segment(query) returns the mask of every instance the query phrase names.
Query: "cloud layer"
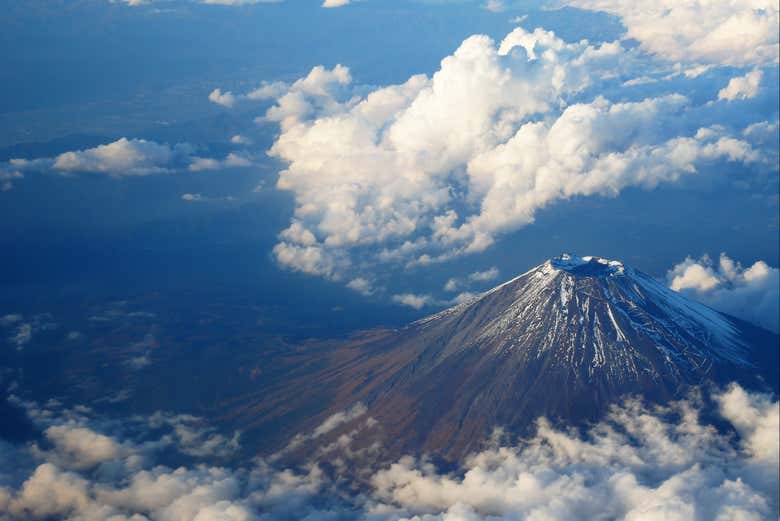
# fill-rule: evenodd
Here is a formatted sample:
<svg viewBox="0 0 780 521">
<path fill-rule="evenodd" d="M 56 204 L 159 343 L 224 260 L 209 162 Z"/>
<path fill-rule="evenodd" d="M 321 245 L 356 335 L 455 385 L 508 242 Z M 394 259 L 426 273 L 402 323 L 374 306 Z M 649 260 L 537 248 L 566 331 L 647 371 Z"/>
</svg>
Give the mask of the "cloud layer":
<svg viewBox="0 0 780 521">
<path fill-rule="evenodd" d="M 291 225 L 280 234 L 274 253 L 281 266 L 334 279 L 342 279 L 348 270 L 370 281 L 363 269 L 383 263 L 423 265 L 486 249 L 501 235 L 532 223 L 540 209 L 576 196 L 615 196 L 628 187 L 652 188 L 697 173 L 701 167 L 722 163 L 765 163 L 768 157 L 740 133 L 712 123 L 688 98 L 673 91 L 642 99 L 616 102 L 605 96 L 612 92 L 619 94 L 631 78 L 658 67 L 639 49 L 628 49 L 619 42 L 592 45 L 586 41 L 567 44 L 550 31 L 517 29 L 497 43 L 484 36 L 469 37 L 432 76 L 413 76 L 402 84 L 379 88 L 354 87 L 349 70 L 340 65 L 333 68 L 315 67 L 309 75 L 288 86 L 262 85 L 258 97 L 276 96 L 276 101 L 261 120 L 279 124 L 280 134 L 269 152 L 287 165 L 280 173 L 277 188 L 292 192 L 296 207 Z M 723 99 L 751 97 L 752 72 L 734 85 L 725 85 Z"/>
<path fill-rule="evenodd" d="M 668 61 L 735 66 L 768 65 L 776 64 L 780 56 L 780 46 L 777 28 L 780 23 L 780 9 L 777 3 L 771 0 L 735 0 L 719 2 L 705 2 L 698 0 L 641 0 L 629 3 L 618 0 L 574 0 L 565 3 L 581 8 L 607 12 L 620 17 L 627 29 L 627 37 L 638 40 L 645 49 L 659 57 Z"/>
<path fill-rule="evenodd" d="M 215 464 L 212 458 L 224 449 L 228 455 L 236 446 L 233 440 L 197 427 L 194 434 L 186 432 L 198 418 L 158 413 L 148 423 L 142 419 L 108 420 L 83 407 L 65 409 L 55 402 L 43 407 L 25 403 L 30 417 L 44 430 L 45 445 L 14 446 L 0 441 L 0 521 L 58 519 L 70 521 L 196 521 L 369 520 L 375 521 L 546 520 L 613 519 L 631 521 L 674 520 L 709 521 L 777 519 L 778 511 L 778 439 L 780 424 L 780 404 L 763 395 L 750 393 L 735 385 L 711 397 L 727 428 L 721 431 L 700 419 L 704 400 L 697 396 L 662 407 L 649 408 L 634 399 L 614 408 L 604 420 L 581 433 L 558 428 L 540 418 L 535 435 L 516 444 L 501 444 L 504 435 L 498 430 L 486 449 L 469 457 L 456 472 L 443 473 L 426 460 L 405 457 L 390 465 L 376 466 L 369 450 L 352 448 L 354 433 L 343 434 L 334 443 L 325 436 L 346 422 L 359 419 L 367 430 L 376 425 L 360 404 L 331 418 L 311 433 L 295 439 L 324 443 L 313 459 L 294 468 L 259 459 L 233 467 Z M 196 459 L 175 468 L 158 462 L 165 447 Z"/>
<path fill-rule="evenodd" d="M 689 257 L 672 268 L 667 274 L 669 286 L 689 297 L 704 303 L 718 310 L 756 324 L 775 332 L 780 331 L 780 269 L 769 266 L 765 261 L 758 261 L 746 268 L 722 253 L 716 263 L 706 255 L 697 260 Z"/>
<path fill-rule="evenodd" d="M 701 423 L 694 402 L 681 402 L 664 409 L 649 410 L 634 401 L 614 410 L 607 420 L 595 426 L 583 437 L 553 428 L 545 421 L 539 421 L 536 437 L 517 447 L 498 447 L 472 456 L 466 463 L 462 475 L 441 475 L 429 464 L 407 458 L 376 474 L 373 482 L 378 496 L 421 520 L 544 519 L 564 521 L 584 519 L 655 520 L 684 520 L 771 519 L 776 516 L 777 500 L 770 488 L 777 483 L 776 470 L 769 470 L 777 461 L 777 443 L 768 441 L 778 430 L 778 404 L 759 396 L 750 396 L 737 386 L 717 397 L 722 415 L 740 429 L 744 428 L 741 447 L 732 447 L 711 427 Z M 765 413 L 766 420 L 752 423 Z"/>
</svg>

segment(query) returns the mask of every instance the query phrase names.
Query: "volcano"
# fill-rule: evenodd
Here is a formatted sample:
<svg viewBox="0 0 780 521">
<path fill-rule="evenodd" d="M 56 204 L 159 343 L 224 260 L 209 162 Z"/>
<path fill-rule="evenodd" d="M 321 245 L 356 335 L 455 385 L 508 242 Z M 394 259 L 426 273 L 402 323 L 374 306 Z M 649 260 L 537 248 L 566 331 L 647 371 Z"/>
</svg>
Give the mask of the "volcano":
<svg viewBox="0 0 780 521">
<path fill-rule="evenodd" d="M 384 429 L 383 444 L 396 453 L 432 453 L 454 460 L 474 450 L 497 428 L 522 434 L 541 416 L 575 426 L 604 414 L 611 405 L 632 394 L 659 403 L 685 396 L 693 388 L 710 383 L 721 385 L 734 381 L 750 388 L 778 392 L 778 335 L 682 297 L 653 278 L 618 261 L 595 257 L 577 257 L 564 253 L 469 301 L 396 330 L 374 331 L 296 354 L 296 374 L 263 393 L 263 399 L 243 409 L 239 414 L 249 425 L 290 425 L 296 431 L 313 426 L 335 412 L 361 402 Z"/>
</svg>

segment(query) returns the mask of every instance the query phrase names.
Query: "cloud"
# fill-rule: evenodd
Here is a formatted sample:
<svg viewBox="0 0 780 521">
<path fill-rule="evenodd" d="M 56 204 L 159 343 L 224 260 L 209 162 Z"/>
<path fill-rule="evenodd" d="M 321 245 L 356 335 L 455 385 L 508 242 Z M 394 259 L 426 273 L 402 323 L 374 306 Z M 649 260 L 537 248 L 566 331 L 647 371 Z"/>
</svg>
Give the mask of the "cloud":
<svg viewBox="0 0 780 521">
<path fill-rule="evenodd" d="M 272 100 L 277 100 L 289 94 L 294 94 L 286 98 L 287 109 L 301 109 L 303 101 L 300 95 L 311 95 L 324 94 L 324 89 L 329 82 L 334 81 L 343 85 L 348 84 L 351 80 L 348 69 L 342 66 L 336 66 L 331 72 L 321 66 L 314 68 L 308 76 L 291 84 L 280 81 L 269 82 L 265 81 L 261 82 L 260 86 L 244 94 L 234 94 L 228 90 L 224 92 L 218 88 L 210 93 L 209 100 L 213 102 L 232 109 L 238 102 L 256 102 Z M 279 122 L 279 112 L 271 120 Z"/>
<path fill-rule="evenodd" d="M 224 5 L 228 6 L 235 5 L 250 5 L 266 3 L 279 3 L 284 0 L 194 0 L 200 3 L 206 4 L 217 5 Z"/>
<path fill-rule="evenodd" d="M 387 502 L 420 519 L 554 519 L 559 521 L 602 518 L 632 520 L 669 519 L 689 520 L 738 519 L 770 519 L 777 514 L 777 501 L 772 486 L 777 486 L 777 469 L 766 470 L 777 463 L 777 453 L 751 450 L 764 442 L 763 436 L 778 435 L 778 426 L 774 418 L 761 425 L 745 423 L 744 419 L 767 413 L 773 418 L 779 403 L 752 396 L 742 402 L 747 408 L 742 418 L 736 418 L 733 409 L 723 408 L 727 420 L 736 421 L 747 430 L 740 432 L 746 452 L 737 451 L 711 426 L 700 423 L 697 402 L 681 402 L 652 411 L 637 402 L 614 408 L 609 417 L 593 427 L 582 437 L 575 432 L 555 429 L 546 421 L 539 421 L 535 438 L 514 447 L 499 447 L 476 454 L 465 463 L 463 472 L 454 475 L 438 473 L 431 465 L 407 458 L 376 474 L 373 481 L 377 495 Z M 735 388 L 717 398 L 727 404 L 733 403 L 741 389 Z"/>
<path fill-rule="evenodd" d="M 151 364 L 151 360 L 148 353 L 143 355 L 134 356 L 126 360 L 125 364 L 132 369 L 139 370 L 150 365 Z"/>
<path fill-rule="evenodd" d="M 591 519 L 711 521 L 777 519 L 778 513 L 780 402 L 734 385 L 711 396 L 721 417 L 718 428 L 703 419 L 706 400 L 696 395 L 662 407 L 650 407 L 634 398 L 614 407 L 605 418 L 583 430 L 556 427 L 540 418 L 533 435 L 511 444 L 499 429 L 485 449 L 468 457 L 450 472 L 441 471 L 425 458 L 406 457 L 378 466 L 366 451 L 352 447 L 355 435 L 340 434 L 334 443 L 329 437 L 352 422 L 361 422 L 356 430 L 368 428 L 365 408 L 357 405 L 323 423 L 316 438 L 306 434 L 307 443 L 323 443 L 313 458 L 292 467 L 257 458 L 232 465 L 218 465 L 199 459 L 170 468 L 159 461 L 163 447 L 179 449 L 182 438 L 170 436 L 170 424 L 190 420 L 169 414 L 164 421 L 108 420 L 83 407 L 71 409 L 27 405 L 32 418 L 44 427 L 50 449 L 0 443 L 0 462 L 15 462 L 0 466 L 0 521 L 39 519 L 141 521 L 152 519 L 164 521 L 264 521 L 319 520 L 430 521 L 528 519 L 567 521 Z"/>
<path fill-rule="evenodd" d="M 326 252 L 322 247 L 310 245 L 295 244 L 287 242 L 279 242 L 273 249 L 273 253 L 278 262 L 282 265 L 297 271 L 329 277 L 336 277 L 336 265 L 340 263 L 334 256 Z M 290 236 L 283 232 L 283 236 Z"/>
<path fill-rule="evenodd" d="M 271 3 L 278 3 L 284 0 L 189 0 L 196 3 L 211 5 L 238 6 Z M 170 3 L 174 0 L 110 0 L 111 3 L 123 3 L 129 6 L 139 6 L 157 3 Z"/>
<path fill-rule="evenodd" d="M 754 123 L 745 128 L 743 132 L 745 136 L 753 139 L 758 138 L 758 141 L 761 142 L 774 139 L 778 132 L 779 125 L 778 122 L 771 123 L 767 121 L 759 121 L 761 122 Z"/>
<path fill-rule="evenodd" d="M 34 335 L 40 331 L 45 331 L 59 328 L 58 324 L 52 321 L 52 316 L 48 313 L 43 313 L 34 315 L 25 320 L 24 316 L 20 314 L 14 313 L 0 316 L 0 328 L 6 329 L 10 330 L 6 340 L 18 350 L 22 350 L 25 346 L 31 342 Z"/>
<path fill-rule="evenodd" d="M 506 8 L 505 4 L 503 0 L 488 0 L 484 6 L 484 8 L 492 12 L 503 12 Z"/>
<path fill-rule="evenodd" d="M 777 28 L 780 23 L 780 9 L 774 0 L 737 0 L 726 2 L 702 2 L 698 0 L 641 0 L 629 3 L 618 0 L 572 0 L 564 3 L 581 8 L 606 12 L 619 16 L 627 29 L 626 37 L 638 40 L 643 48 L 661 58 L 673 62 L 687 62 L 730 66 L 773 65 L 778 62 L 780 47 Z"/>
<path fill-rule="evenodd" d="M 336 494 L 321 510 L 316 501 L 325 484 L 323 473 L 316 464 L 304 469 L 275 469 L 260 459 L 232 468 L 214 465 L 209 458 L 219 453 L 214 448 L 225 444 L 225 439 L 213 434 L 204 437 L 203 421 L 187 415 L 155 414 L 148 418 L 109 419 L 98 416 L 90 408 L 65 409 L 54 402 L 44 407 L 23 403 L 36 424 L 43 426 L 50 448 L 43 450 L 36 445 L 16 446 L 0 443 L 0 462 L 16 462 L 0 467 L 0 521 L 13 521 L 42 519 L 128 521 L 167 520 L 226 521 L 283 521 L 295 519 L 321 519 L 341 502 Z M 160 464 L 162 451 L 168 448 L 197 459 L 173 468 Z M 228 445 L 235 445 L 235 440 L 227 440 Z M 200 426 L 193 431 L 194 421 Z M 346 506 L 341 513 L 348 515 Z"/>
<path fill-rule="evenodd" d="M 433 303 L 433 298 L 429 295 L 420 295 L 409 293 L 402 294 L 397 294 L 392 296 L 392 301 L 418 310 Z"/>
<path fill-rule="evenodd" d="M 451 278 L 449 279 L 448 279 L 444 286 L 443 290 L 450 292 L 456 291 L 463 283 L 460 279 L 455 278 Z"/>
<path fill-rule="evenodd" d="M 746 269 L 723 253 L 715 264 L 707 254 L 698 260 L 688 257 L 667 272 L 667 280 L 671 288 L 691 298 L 699 301 L 715 309 L 756 324 L 775 332 L 780 330 L 779 320 L 780 306 L 780 269 L 769 266 L 765 261 L 758 261 Z"/>
<path fill-rule="evenodd" d="M 322 6 L 324 8 L 335 8 L 344 6 L 350 4 L 350 0 L 324 0 Z"/>
<path fill-rule="evenodd" d="M 183 144 L 171 146 L 141 139 L 128 139 L 123 137 L 114 142 L 88 149 L 63 153 L 53 158 L 33 159 L 11 159 L 9 164 L 21 170 L 41 171 L 52 170 L 64 173 L 99 173 L 117 177 L 155 174 L 168 172 L 172 164 L 187 158 L 191 151 L 191 146 Z"/>
<path fill-rule="evenodd" d="M 696 173 L 701 165 L 732 161 L 746 165 L 766 159 L 746 141 L 708 120 L 697 126 L 702 109 L 680 94 L 669 93 L 636 101 L 615 102 L 593 94 L 618 87 L 648 66 L 638 49 L 625 49 L 618 41 L 594 46 L 586 42 L 566 43 L 549 31 L 516 29 L 498 43 L 483 35 L 467 38 L 431 77 L 418 74 L 401 84 L 378 88 L 354 86 L 347 67 L 315 67 L 307 76 L 291 84 L 261 120 L 279 123 L 280 133 L 269 153 L 285 163 L 276 187 L 293 193 L 296 208 L 289 228 L 281 233 L 273 254 L 281 266 L 338 280 L 356 269 L 352 256 L 359 256 L 362 267 L 388 263 L 426 265 L 485 250 L 500 236 L 533 223 L 538 210 L 576 196 L 615 196 L 628 187 L 652 188 Z"/>
<path fill-rule="evenodd" d="M 198 171 L 247 167 L 253 164 L 249 158 L 235 153 L 230 153 L 223 159 L 207 158 L 194 155 L 194 147 L 186 143 L 177 144 L 172 146 L 142 139 L 130 139 L 123 137 L 113 142 L 84 150 L 68 151 L 51 158 L 21 159 L 12 159 L 5 165 L 0 165 L 0 173 L 5 168 L 13 168 L 20 171 L 41 172 L 54 172 L 66 175 L 82 173 L 103 174 L 117 178 L 131 176 L 141 176 L 186 171 Z M 21 174 L 13 179 L 23 178 Z"/>
<path fill-rule="evenodd" d="M 450 304 L 455 305 L 464 303 L 473 300 L 480 295 L 475 293 L 469 292 L 461 292 L 453 298 Z"/>
<path fill-rule="evenodd" d="M 780 422 L 780 411 L 777 406 L 777 402 L 773 402 L 769 396 L 760 394 L 752 394 L 737 385 L 731 385 L 727 391 L 715 397 L 719 403 L 721 415 L 732 423 L 739 433 L 741 437 L 742 448 L 753 458 L 770 463 L 780 461 L 780 446 L 777 442 L 778 423 Z"/>
<path fill-rule="evenodd" d="M 459 278 L 455 277 L 448 279 L 443 288 L 446 292 L 453 292 L 465 287 L 469 287 L 475 283 L 482 283 L 492 281 L 498 278 L 499 272 L 498 267 L 492 267 L 486 270 L 474 272 L 468 275 L 464 278 Z M 455 298 L 455 303 L 460 303 L 471 298 L 475 295 L 469 292 L 465 292 Z"/>
<path fill-rule="evenodd" d="M 239 145 L 247 145 L 252 144 L 252 140 L 249 138 L 245 136 L 238 134 L 231 137 L 231 143 Z"/>
<path fill-rule="evenodd" d="M 751 124 L 744 129 L 742 133 L 746 140 L 750 142 L 754 147 L 763 149 L 766 157 L 766 163 L 773 171 L 777 172 L 780 167 L 780 149 L 777 145 L 780 140 L 780 126 L 776 120 L 772 123 L 765 121 L 761 121 Z"/>
<path fill-rule="evenodd" d="M 375 462 L 380 450 L 379 442 L 374 442 L 367 447 L 355 448 L 351 446 L 358 435 L 374 429 L 378 423 L 374 418 L 366 415 L 368 408 L 359 402 L 344 411 L 333 414 L 310 432 L 296 434 L 283 449 L 270 456 L 267 461 L 277 464 L 284 461 L 288 455 L 302 452 L 313 456 L 315 460 L 307 462 L 307 466 L 318 465 L 322 461 L 334 467 L 344 477 L 351 480 L 368 472 L 368 468 L 356 468 L 356 465 L 364 465 Z"/>
<path fill-rule="evenodd" d="M 162 440 L 172 443 L 180 453 L 200 458 L 213 457 L 227 457 L 235 453 L 239 448 L 240 432 L 234 432 L 232 436 L 228 437 L 218 432 L 204 420 L 196 416 L 185 414 L 172 414 L 158 411 L 146 419 L 150 427 L 155 428 L 168 427 L 172 429 L 172 434 Z M 143 419 L 137 418 L 138 422 Z"/>
<path fill-rule="evenodd" d="M 358 277 L 349 281 L 347 284 L 348 288 L 353 290 L 364 295 L 370 295 L 375 291 L 370 281 L 362 277 Z"/>
<path fill-rule="evenodd" d="M 260 87 L 257 88 L 244 95 L 243 97 L 250 100 L 263 100 L 274 99 L 284 94 L 288 88 L 288 84 L 278 81 L 276 82 L 262 82 Z"/>
<path fill-rule="evenodd" d="M 42 429 L 50 448 L 42 449 L 36 444 L 30 446 L 36 455 L 69 470 L 93 469 L 101 464 L 119 459 L 135 468 L 163 449 L 171 449 L 182 455 L 205 459 L 222 459 L 234 455 L 239 448 L 240 432 L 236 431 L 229 436 L 222 433 L 202 418 L 187 414 L 176 414 L 160 411 L 148 415 L 127 417 L 119 421 L 98 415 L 90 407 L 80 406 L 66 408 L 56 400 L 51 400 L 44 405 L 24 401 L 13 395 L 9 400 L 24 409 L 35 424 Z"/>
<path fill-rule="evenodd" d="M 34 445 L 34 450 L 38 455 L 63 467 L 81 470 L 93 468 L 101 463 L 119 458 L 125 452 L 123 447 L 112 438 L 85 427 L 64 424 L 50 426 L 43 432 L 46 438 L 54 447 L 48 451 L 42 451 Z"/>
<path fill-rule="evenodd" d="M 71 331 L 67 334 L 66 339 L 70 341 L 78 341 L 82 339 L 83 338 L 83 334 L 81 332 L 77 331 Z"/>
<path fill-rule="evenodd" d="M 208 197 L 202 194 L 198 193 L 185 193 L 181 195 L 181 199 L 188 202 L 195 202 L 218 201 L 235 201 L 236 197 L 230 195 L 221 197 Z"/>
<path fill-rule="evenodd" d="M 340 426 L 366 414 L 367 410 L 366 406 L 361 403 L 357 403 L 351 408 L 343 412 L 336 413 L 328 418 L 319 426 L 313 432 L 312 438 L 317 438 L 330 432 Z"/>
<path fill-rule="evenodd" d="M 107 173 L 113 175 L 143 175 L 162 172 L 166 170 L 165 166 L 171 162 L 175 155 L 182 152 L 168 146 L 140 139 L 129 140 L 124 137 L 115 142 L 82 151 L 66 152 L 56 157 L 52 166 L 56 170 L 67 172 L 84 172 Z"/>
<path fill-rule="evenodd" d="M 229 91 L 223 92 L 218 87 L 209 94 L 208 99 L 213 103 L 227 107 L 231 107 L 235 104 L 236 100 L 235 96 Z"/>
<path fill-rule="evenodd" d="M 746 99 L 755 97 L 758 93 L 762 77 L 762 72 L 759 68 L 748 73 L 743 76 L 733 78 L 729 81 L 728 85 L 718 92 L 718 100 L 725 100 Z"/>
<path fill-rule="evenodd" d="M 492 281 L 498 278 L 499 274 L 499 270 L 495 267 L 492 267 L 484 271 L 480 271 L 469 274 L 468 277 L 469 280 L 479 282 Z"/>
<path fill-rule="evenodd" d="M 15 313 L 7 314 L 3 316 L 0 316 L 0 327 L 8 327 L 18 323 L 23 320 L 23 315 Z"/>
<path fill-rule="evenodd" d="M 12 189 L 15 181 L 24 177 L 22 173 L 18 171 L 4 168 L 0 164 L 0 192 L 8 191 Z"/>
<path fill-rule="evenodd" d="M 30 342 L 32 338 L 33 329 L 32 328 L 32 324 L 28 323 L 22 323 L 17 326 L 16 330 L 9 339 L 11 343 L 16 346 L 17 350 L 21 350 L 24 346 Z"/>
<path fill-rule="evenodd" d="M 341 65 L 336 65 L 333 69 L 329 70 L 322 66 L 317 66 L 312 69 L 307 76 L 296 81 L 291 86 L 272 89 L 282 94 L 276 99 L 275 105 L 269 109 L 265 116 L 267 120 L 279 123 L 283 129 L 296 125 L 303 118 L 311 114 L 338 111 L 342 108 L 336 99 L 352 81 L 349 69 Z"/>
<path fill-rule="evenodd" d="M 247 158 L 238 154 L 230 152 L 224 159 L 218 160 L 220 159 L 197 157 L 193 157 L 188 167 L 189 170 L 194 172 L 212 170 L 231 168 L 240 168 L 252 166 L 252 162 Z"/>
</svg>

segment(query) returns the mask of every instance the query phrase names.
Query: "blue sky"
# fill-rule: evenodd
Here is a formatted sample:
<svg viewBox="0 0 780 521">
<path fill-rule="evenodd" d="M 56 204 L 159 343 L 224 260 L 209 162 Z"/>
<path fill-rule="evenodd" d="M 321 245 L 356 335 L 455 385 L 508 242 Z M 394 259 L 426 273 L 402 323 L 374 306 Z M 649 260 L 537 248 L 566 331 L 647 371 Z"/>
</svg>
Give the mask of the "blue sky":
<svg viewBox="0 0 780 521">
<path fill-rule="evenodd" d="M 688 256 L 719 280 L 714 289 L 731 289 L 748 282 L 730 280 L 718 270 L 721 251 L 748 269 L 758 261 L 778 265 L 778 74 L 774 11 L 758 11 L 738 5 L 709 12 L 706 24 L 686 5 L 666 13 L 653 2 L 642 3 L 647 16 L 638 18 L 615 2 L 570 3 L 365 1 L 324 9 L 318 1 L 208 5 L 193 1 L 115 2 L 88 0 L 68 3 L 32 2 L 7 6 L 3 15 L 0 118 L 0 238 L 4 251 L 0 279 L 12 293 L 77 285 L 117 289 L 222 285 L 252 288 L 266 302 L 288 302 L 302 294 L 328 317 L 335 306 L 373 309 L 386 321 L 398 323 L 465 298 L 565 250 L 619 258 L 662 279 Z M 731 19 L 741 19 L 753 37 L 734 40 Z M 686 289 L 705 299 L 709 291 L 696 281 Z M 666 35 L 670 23 L 687 28 L 678 35 Z M 376 114 L 367 120 L 360 103 Z"/>
</svg>

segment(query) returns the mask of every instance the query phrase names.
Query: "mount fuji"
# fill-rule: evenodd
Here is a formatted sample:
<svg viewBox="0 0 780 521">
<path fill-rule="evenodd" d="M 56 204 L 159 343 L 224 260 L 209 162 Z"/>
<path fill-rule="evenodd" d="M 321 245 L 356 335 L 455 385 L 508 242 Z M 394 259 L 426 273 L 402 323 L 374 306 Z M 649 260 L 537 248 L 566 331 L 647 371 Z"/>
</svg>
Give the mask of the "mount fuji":
<svg viewBox="0 0 780 521">
<path fill-rule="evenodd" d="M 650 276 L 612 259 L 560 255 L 468 301 L 397 330 L 368 331 L 342 342 L 330 343 L 296 355 L 294 376 L 264 392 L 262 400 L 244 404 L 235 416 L 243 425 L 309 428 L 336 412 L 360 402 L 383 429 L 383 445 L 396 452 L 430 452 L 451 460 L 473 452 L 498 426 L 508 432 L 526 432 L 540 416 L 574 425 L 594 419 L 629 395 L 661 403 L 680 398 L 699 386 L 735 381 L 750 388 L 778 392 L 778 335 L 684 298 Z M 353 427 L 348 420 L 333 435 Z"/>
</svg>

